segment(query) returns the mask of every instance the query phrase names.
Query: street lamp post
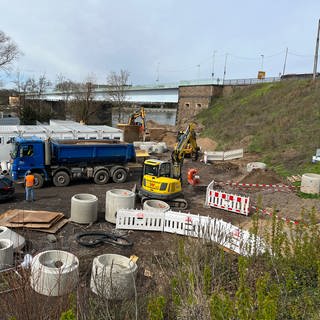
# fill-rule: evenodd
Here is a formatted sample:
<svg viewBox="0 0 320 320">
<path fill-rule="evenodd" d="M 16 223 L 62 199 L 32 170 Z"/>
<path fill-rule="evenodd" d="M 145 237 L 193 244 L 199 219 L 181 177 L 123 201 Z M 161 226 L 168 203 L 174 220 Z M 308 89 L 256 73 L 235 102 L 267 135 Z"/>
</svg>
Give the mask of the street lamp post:
<svg viewBox="0 0 320 320">
<path fill-rule="evenodd" d="M 261 71 L 263 71 L 263 68 L 264 56 L 265 55 L 261 54 Z"/>
<path fill-rule="evenodd" d="M 215 57 L 215 53 L 218 51 L 214 50 L 213 52 L 212 61 L 212 74 L 211 72 L 212 81 L 214 78 L 214 71 Z"/>
</svg>

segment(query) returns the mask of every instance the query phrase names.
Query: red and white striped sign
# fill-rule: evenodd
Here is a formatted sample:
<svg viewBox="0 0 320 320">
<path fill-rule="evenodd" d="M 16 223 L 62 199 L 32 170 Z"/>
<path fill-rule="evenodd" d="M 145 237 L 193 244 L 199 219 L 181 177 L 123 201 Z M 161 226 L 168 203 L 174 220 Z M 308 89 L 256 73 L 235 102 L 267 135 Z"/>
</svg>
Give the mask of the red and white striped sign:
<svg viewBox="0 0 320 320">
<path fill-rule="evenodd" d="M 208 190 L 207 192 L 207 196 L 206 203 L 208 206 L 217 208 L 237 213 L 248 216 L 249 215 L 250 207 L 250 198 L 248 197 L 238 195 L 230 194 L 227 193 L 223 191 L 212 190 Z M 210 184 L 208 187 L 209 188 Z"/>
</svg>

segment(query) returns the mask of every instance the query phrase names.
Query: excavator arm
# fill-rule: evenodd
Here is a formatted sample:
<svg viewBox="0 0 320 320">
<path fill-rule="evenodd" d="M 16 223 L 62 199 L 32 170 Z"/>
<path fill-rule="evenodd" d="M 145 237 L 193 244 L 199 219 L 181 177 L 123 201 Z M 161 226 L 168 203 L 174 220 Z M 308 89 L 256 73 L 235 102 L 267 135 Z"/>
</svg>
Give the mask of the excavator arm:
<svg viewBox="0 0 320 320">
<path fill-rule="evenodd" d="M 146 124 L 146 115 L 145 111 L 143 107 L 141 107 L 140 111 L 135 112 L 129 116 L 128 123 L 128 125 L 134 125 L 136 124 L 135 120 L 138 118 L 141 118 L 142 122 L 141 123 L 141 128 L 143 132 L 143 141 L 145 141 L 146 136 L 148 133 L 147 127 Z"/>
<path fill-rule="evenodd" d="M 195 125 L 194 123 L 190 123 L 184 133 L 180 135 L 179 140 L 175 147 L 174 151 L 172 152 L 171 156 L 173 171 L 173 177 L 177 179 L 181 179 L 181 171 L 185 154 L 186 146 L 190 143 L 192 147 L 194 154 L 192 157 L 197 159 L 198 155 L 199 147 L 197 146 L 196 139 Z"/>
</svg>

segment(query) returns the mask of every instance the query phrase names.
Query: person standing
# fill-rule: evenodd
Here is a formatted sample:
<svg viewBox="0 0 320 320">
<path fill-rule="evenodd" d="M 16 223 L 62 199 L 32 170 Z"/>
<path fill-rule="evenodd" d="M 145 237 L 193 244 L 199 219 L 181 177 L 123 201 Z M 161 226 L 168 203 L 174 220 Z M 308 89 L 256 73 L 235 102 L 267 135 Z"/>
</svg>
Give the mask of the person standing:
<svg viewBox="0 0 320 320">
<path fill-rule="evenodd" d="M 25 178 L 25 189 L 26 201 L 34 201 L 34 188 L 35 178 L 31 171 L 27 171 Z"/>
</svg>

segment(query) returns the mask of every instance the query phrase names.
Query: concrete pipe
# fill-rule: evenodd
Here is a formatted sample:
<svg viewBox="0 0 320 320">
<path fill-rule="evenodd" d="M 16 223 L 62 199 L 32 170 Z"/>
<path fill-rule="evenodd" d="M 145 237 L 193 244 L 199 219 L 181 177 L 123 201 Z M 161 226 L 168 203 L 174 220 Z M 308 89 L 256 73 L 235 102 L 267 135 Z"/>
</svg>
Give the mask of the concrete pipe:
<svg viewBox="0 0 320 320">
<path fill-rule="evenodd" d="M 98 295 L 108 299 L 123 299 L 132 297 L 135 292 L 135 282 L 137 271 L 137 265 L 128 258 L 127 257 L 115 254 L 104 254 L 94 258 L 92 268 L 90 287 L 93 292 Z"/>
<path fill-rule="evenodd" d="M 250 172 L 255 169 L 265 170 L 266 168 L 266 164 L 261 162 L 252 162 L 247 164 L 247 172 Z"/>
<path fill-rule="evenodd" d="M 114 189 L 106 192 L 106 197 L 105 216 L 105 220 L 112 223 L 116 223 L 116 216 L 117 210 L 122 209 L 131 209 L 135 208 L 135 193 L 129 190 L 123 189 Z"/>
<path fill-rule="evenodd" d="M 310 173 L 306 173 L 302 175 L 301 182 L 301 192 L 309 194 L 319 194 L 320 190 L 320 175 L 318 174 Z"/>
<path fill-rule="evenodd" d="M 25 238 L 21 236 L 17 233 L 4 226 L 0 226 L 0 240 L 4 239 L 8 239 L 12 241 L 13 243 L 13 247 L 14 251 L 18 252 L 19 251 L 25 246 Z"/>
<path fill-rule="evenodd" d="M 149 199 L 149 200 L 144 201 L 143 205 L 143 209 L 148 211 L 165 212 L 171 209 L 170 208 L 170 207 L 166 202 L 158 200 L 153 199 Z"/>
<path fill-rule="evenodd" d="M 39 293 L 48 296 L 59 296 L 67 294 L 73 291 L 77 285 L 79 277 L 79 261 L 77 257 L 69 252 L 57 250 L 49 250 L 38 254 L 32 259 L 30 282 L 32 288 Z"/>
<path fill-rule="evenodd" d="M 0 270 L 6 269 L 11 267 L 13 264 L 13 254 L 14 250 L 13 247 L 13 243 L 11 240 L 7 239 L 1 239 L 0 242 Z"/>
<path fill-rule="evenodd" d="M 98 217 L 98 199 L 95 195 L 89 194 L 77 194 L 72 197 L 71 202 L 71 213 L 70 220 L 81 224 L 87 224 L 92 223 L 96 221 Z"/>
</svg>

